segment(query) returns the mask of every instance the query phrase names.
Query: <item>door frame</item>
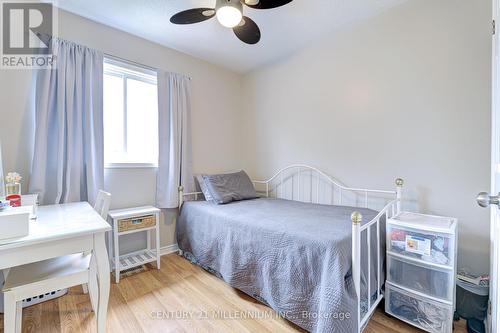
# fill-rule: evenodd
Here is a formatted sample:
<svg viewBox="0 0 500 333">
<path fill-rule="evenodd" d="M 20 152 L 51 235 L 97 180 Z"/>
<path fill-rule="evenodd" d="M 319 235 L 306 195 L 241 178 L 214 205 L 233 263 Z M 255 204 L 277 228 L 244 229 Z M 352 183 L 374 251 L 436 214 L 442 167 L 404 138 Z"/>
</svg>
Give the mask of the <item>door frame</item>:
<svg viewBox="0 0 500 333">
<path fill-rule="evenodd" d="M 492 9 L 492 94 L 491 139 L 491 194 L 496 195 L 500 190 L 500 93 L 500 49 L 499 51 L 500 44 L 499 35 L 496 31 L 495 22 L 499 22 L 500 0 L 493 0 Z M 498 294 L 499 263 L 500 231 L 500 208 L 492 205 L 490 209 L 490 297 L 488 316 L 488 331 L 494 333 L 500 333 L 500 310 Z"/>
</svg>

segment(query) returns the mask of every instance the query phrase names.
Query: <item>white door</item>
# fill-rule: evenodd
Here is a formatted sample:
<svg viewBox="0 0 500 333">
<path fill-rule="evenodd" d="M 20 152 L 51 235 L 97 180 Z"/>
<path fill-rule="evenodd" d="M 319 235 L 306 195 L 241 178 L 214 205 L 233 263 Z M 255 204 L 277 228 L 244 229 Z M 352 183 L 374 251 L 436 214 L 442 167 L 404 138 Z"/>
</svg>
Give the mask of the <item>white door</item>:
<svg viewBox="0 0 500 333">
<path fill-rule="evenodd" d="M 490 207 L 491 212 L 490 237 L 490 249 L 491 253 L 490 272 L 490 308 L 488 313 L 489 321 L 489 332 L 496 333 L 500 333 L 500 307 L 498 295 L 498 290 L 500 274 L 500 217 L 500 39 L 499 41 L 500 34 L 495 31 L 495 22 L 499 22 L 500 0 L 493 0 L 493 25 L 492 56 L 492 142 L 491 147 L 492 151 L 491 160 L 491 196 L 486 193 L 479 193 L 477 200 L 482 207 Z"/>
</svg>

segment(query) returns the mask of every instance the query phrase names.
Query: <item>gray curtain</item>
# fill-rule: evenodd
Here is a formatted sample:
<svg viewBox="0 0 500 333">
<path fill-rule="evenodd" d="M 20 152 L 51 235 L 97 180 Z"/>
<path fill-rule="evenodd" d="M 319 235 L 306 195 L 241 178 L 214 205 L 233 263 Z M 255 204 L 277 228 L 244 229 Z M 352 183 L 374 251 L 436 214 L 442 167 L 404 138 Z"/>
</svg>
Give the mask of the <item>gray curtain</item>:
<svg viewBox="0 0 500 333">
<path fill-rule="evenodd" d="M 87 201 L 94 203 L 98 190 L 103 188 L 104 178 L 103 127 L 103 53 L 75 43 L 59 39 L 52 39 L 53 49 L 57 59 L 56 70 L 39 70 L 36 76 L 35 103 L 35 132 L 34 153 L 29 188 L 30 193 L 40 193 L 40 204 L 55 204 L 68 202 Z"/>
<path fill-rule="evenodd" d="M 156 204 L 160 208 L 174 208 L 178 207 L 178 187 L 182 184 L 185 188 L 185 192 L 190 192 L 194 190 L 194 182 L 192 174 L 191 135 L 190 121 L 191 105 L 191 94 L 190 79 L 184 76 L 177 74 L 158 71 L 159 140 L 159 161 L 157 175 Z"/>
</svg>

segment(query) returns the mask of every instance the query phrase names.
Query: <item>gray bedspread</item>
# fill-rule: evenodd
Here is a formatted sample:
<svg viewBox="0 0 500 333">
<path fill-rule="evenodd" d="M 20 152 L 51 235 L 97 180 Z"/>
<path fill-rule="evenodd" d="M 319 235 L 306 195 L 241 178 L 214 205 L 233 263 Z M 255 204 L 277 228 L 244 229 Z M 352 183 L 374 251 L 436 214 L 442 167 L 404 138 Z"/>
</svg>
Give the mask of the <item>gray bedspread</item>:
<svg viewBox="0 0 500 333">
<path fill-rule="evenodd" d="M 351 275 L 351 228 L 350 215 L 355 209 L 364 215 L 363 221 L 368 222 L 378 214 L 374 210 L 341 206 L 319 205 L 286 200 L 261 198 L 218 205 L 204 201 L 185 202 L 177 225 L 178 247 L 204 268 L 214 271 L 229 284 L 251 296 L 263 301 L 287 319 L 310 332 L 355 332 L 357 328 L 356 296 Z M 362 269 L 361 294 L 365 304 L 367 299 L 366 269 Z M 372 293 L 376 290 L 376 262 L 372 259 L 371 268 Z M 372 257 L 376 252 L 376 229 L 372 228 Z M 362 250 L 363 267 L 367 267 L 366 245 Z"/>
</svg>

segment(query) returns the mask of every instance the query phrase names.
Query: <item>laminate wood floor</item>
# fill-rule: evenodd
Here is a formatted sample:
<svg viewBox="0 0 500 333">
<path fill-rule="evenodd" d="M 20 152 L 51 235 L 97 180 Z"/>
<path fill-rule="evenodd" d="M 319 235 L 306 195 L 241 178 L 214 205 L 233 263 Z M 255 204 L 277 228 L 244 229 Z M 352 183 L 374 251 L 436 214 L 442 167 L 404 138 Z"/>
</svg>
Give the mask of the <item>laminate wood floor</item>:
<svg viewBox="0 0 500 333">
<path fill-rule="evenodd" d="M 146 332 L 305 332 L 293 324 L 277 316 L 274 311 L 243 293 L 229 287 L 226 283 L 177 255 L 173 254 L 162 257 L 161 267 L 160 271 L 149 265 L 142 271 L 122 278 L 120 283 L 111 285 L 107 327 L 109 333 L 125 332 L 129 333 Z M 68 294 L 60 298 L 26 308 L 23 312 L 23 332 L 38 332 L 42 333 L 63 332 L 73 333 L 86 332 L 95 332 L 96 326 L 88 295 L 82 293 L 82 287 L 71 288 Z M 377 309 L 367 328 L 365 333 L 422 332 L 409 325 L 385 315 L 381 309 Z M 455 325 L 455 332 L 467 332 L 462 321 Z M 0 314 L 0 332 L 3 332 L 3 316 Z"/>
</svg>

